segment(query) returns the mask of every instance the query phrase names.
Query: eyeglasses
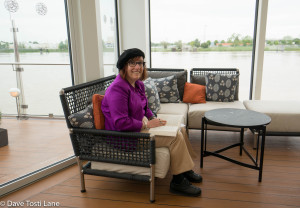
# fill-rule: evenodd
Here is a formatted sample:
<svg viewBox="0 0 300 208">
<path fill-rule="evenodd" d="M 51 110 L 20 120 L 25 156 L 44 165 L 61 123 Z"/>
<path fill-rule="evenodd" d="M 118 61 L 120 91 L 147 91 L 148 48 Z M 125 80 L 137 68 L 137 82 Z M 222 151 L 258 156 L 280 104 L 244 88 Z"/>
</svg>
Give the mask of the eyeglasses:
<svg viewBox="0 0 300 208">
<path fill-rule="evenodd" d="M 140 67 L 144 67 L 145 66 L 145 62 L 138 62 L 132 61 L 128 61 L 128 63 L 130 67 L 134 67 L 138 64 Z"/>
</svg>

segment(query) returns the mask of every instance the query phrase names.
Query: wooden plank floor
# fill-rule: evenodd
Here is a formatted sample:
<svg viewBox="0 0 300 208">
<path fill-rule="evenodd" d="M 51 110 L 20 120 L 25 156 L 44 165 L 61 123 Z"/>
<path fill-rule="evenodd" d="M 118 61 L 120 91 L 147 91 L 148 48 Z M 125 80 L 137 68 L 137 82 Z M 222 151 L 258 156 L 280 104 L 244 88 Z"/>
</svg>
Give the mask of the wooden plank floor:
<svg viewBox="0 0 300 208">
<path fill-rule="evenodd" d="M 67 127 L 64 120 L 34 119 L 22 120 L 18 120 L 14 118 L 9 119 L 2 119 L 0 128 L 5 128 L 8 132 L 8 145 L 0 148 L 0 184 L 4 183 L 39 169 L 68 157 L 74 155 Z"/>
<path fill-rule="evenodd" d="M 264 168 L 262 182 L 258 183 L 258 171 L 238 166 L 214 157 L 208 157 L 204 158 L 204 168 L 200 170 L 199 163 L 199 156 L 195 162 L 195 171 L 201 173 L 204 179 L 201 184 L 194 184 L 202 188 L 202 195 L 199 197 L 187 197 L 175 195 L 169 192 L 169 183 L 171 179 L 170 173 L 165 179 L 160 179 L 156 180 L 156 202 L 153 204 L 149 203 L 149 184 L 141 182 L 109 178 L 93 176 L 86 176 L 86 193 L 81 193 L 77 166 L 74 166 L 58 173 L 21 190 L 4 197 L 1 201 L 5 201 L 10 200 L 19 202 L 26 200 L 33 202 L 45 201 L 48 202 L 58 202 L 60 207 L 99 207 L 110 208 L 120 207 L 124 208 L 147 207 L 171 207 L 240 208 L 267 208 L 300 207 L 300 137 L 267 137 L 265 153 Z M 220 147 L 224 144 L 229 144 L 238 140 L 239 134 L 230 132 L 209 132 L 209 144 L 208 148 L 212 149 Z M 195 151 L 200 152 L 200 131 L 190 131 L 190 138 Z M 245 161 L 249 161 L 245 155 L 239 156 L 237 148 L 229 151 L 226 155 Z M 251 153 L 252 136 L 248 131 L 244 139 Z"/>
</svg>

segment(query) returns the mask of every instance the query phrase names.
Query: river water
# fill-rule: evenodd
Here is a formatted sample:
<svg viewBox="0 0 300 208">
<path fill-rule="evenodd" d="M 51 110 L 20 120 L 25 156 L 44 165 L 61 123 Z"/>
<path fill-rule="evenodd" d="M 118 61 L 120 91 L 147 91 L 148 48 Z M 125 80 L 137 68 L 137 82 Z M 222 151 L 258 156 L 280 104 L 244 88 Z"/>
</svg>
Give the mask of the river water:
<svg viewBox="0 0 300 208">
<path fill-rule="evenodd" d="M 28 104 L 27 114 L 46 115 L 50 113 L 57 115 L 63 115 L 59 98 L 59 92 L 61 88 L 71 86 L 71 75 L 70 66 L 23 66 L 24 70 L 22 74 L 26 104 Z M 249 99 L 251 66 L 251 51 L 241 52 L 241 51 L 236 52 L 152 52 L 152 68 L 181 68 L 189 70 L 192 68 L 238 68 L 240 71 L 239 100 L 244 100 Z M 264 65 L 262 89 L 262 99 L 269 100 L 300 100 L 300 87 L 299 83 L 300 71 L 300 52 L 286 52 L 266 51 L 264 57 Z M 11 66 L 6 66 L 0 65 L 0 109 L 3 113 L 10 114 L 16 114 L 16 104 L 14 99 L 9 94 L 9 89 L 16 86 L 16 75 Z M 68 53 L 24 53 L 19 56 L 22 63 L 69 63 L 69 57 Z M 14 55 L 11 53 L 0 53 L 0 62 L 14 62 Z M 108 57 L 113 57 L 112 54 L 104 54 Z M 111 74 L 110 71 L 104 74 Z"/>
</svg>

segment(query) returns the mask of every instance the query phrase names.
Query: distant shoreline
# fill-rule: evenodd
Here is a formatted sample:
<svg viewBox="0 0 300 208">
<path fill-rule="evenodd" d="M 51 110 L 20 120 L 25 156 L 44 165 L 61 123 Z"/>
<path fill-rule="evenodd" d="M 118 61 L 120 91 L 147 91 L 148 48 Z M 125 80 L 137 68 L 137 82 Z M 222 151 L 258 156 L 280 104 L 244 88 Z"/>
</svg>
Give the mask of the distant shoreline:
<svg viewBox="0 0 300 208">
<path fill-rule="evenodd" d="M 44 48 L 42 51 L 39 49 L 19 49 L 19 53 L 42 53 L 40 52 L 44 53 L 59 52 L 64 52 L 62 53 L 68 52 L 66 53 L 70 52 L 67 50 L 51 49 L 45 50 Z M 1 48 L 0 53 L 14 53 L 14 49 L 2 49 Z"/>
<path fill-rule="evenodd" d="M 192 50 L 187 50 L 169 49 L 155 48 L 151 48 L 152 52 L 223 52 L 248 51 L 252 51 L 252 47 L 213 47 L 209 48 L 199 48 L 196 50 L 190 51 Z M 44 54 L 56 52 L 54 53 L 66 53 L 70 52 L 68 50 L 52 49 L 47 49 L 49 50 L 43 49 L 42 51 L 39 49 L 19 49 L 19 53 L 42 53 Z M 280 47 L 276 48 L 271 48 L 267 47 L 266 46 L 265 51 L 300 51 L 300 47 L 283 47 L 285 48 Z M 0 49 L 0 53 L 14 53 L 14 49 Z M 113 52 L 113 49 L 105 49 L 104 53 L 105 52 Z"/>
<path fill-rule="evenodd" d="M 252 51 L 252 47 L 211 47 L 209 48 L 198 48 L 195 50 L 183 50 L 185 52 L 223 52 L 248 51 Z M 265 47 L 265 51 L 300 51 L 300 47 L 290 47 L 284 46 L 286 47 Z M 182 50 L 175 49 L 172 49 L 152 48 L 152 52 L 182 52 Z"/>
<path fill-rule="evenodd" d="M 48 54 L 46 53 L 51 53 L 55 52 L 55 53 L 59 52 L 63 53 L 67 53 L 69 52 L 68 49 L 60 50 L 62 49 L 41 49 L 43 50 L 39 49 L 19 49 L 19 53 L 43 53 Z M 0 53 L 14 53 L 14 49 L 0 49 Z M 107 48 L 103 50 L 106 52 L 112 52 L 114 51 L 113 48 Z"/>
</svg>

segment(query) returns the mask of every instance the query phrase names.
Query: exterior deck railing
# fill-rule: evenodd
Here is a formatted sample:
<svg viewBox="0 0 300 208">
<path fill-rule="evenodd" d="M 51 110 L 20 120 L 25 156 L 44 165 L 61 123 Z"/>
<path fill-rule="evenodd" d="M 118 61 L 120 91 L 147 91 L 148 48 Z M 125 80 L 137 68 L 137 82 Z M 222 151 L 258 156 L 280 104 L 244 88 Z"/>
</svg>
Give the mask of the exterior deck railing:
<svg viewBox="0 0 300 208">
<path fill-rule="evenodd" d="M 2 112 L 2 116 L 7 117 L 13 117 L 17 116 L 18 119 L 25 119 L 29 117 L 52 118 L 63 118 L 63 113 L 60 105 L 58 93 L 61 88 L 72 86 L 71 77 L 71 68 L 69 74 L 60 74 L 63 73 L 69 73 L 64 70 L 63 72 L 56 70 L 60 70 L 59 66 L 70 66 L 70 63 L 53 63 L 11 62 L 2 62 L 0 65 L 0 75 L 4 70 L 9 71 L 7 66 L 11 66 L 12 71 L 16 73 L 16 84 L 12 79 L 12 74 L 7 75 L 6 85 L 4 82 L 0 90 L 0 111 Z M 13 98 L 9 96 L 9 88 L 13 88 L 17 87 L 20 91 L 19 95 L 16 99 L 16 104 L 12 103 L 14 102 Z M 43 74 L 36 66 L 41 66 L 41 68 L 51 66 L 55 67 L 55 70 L 51 71 L 47 68 Z M 104 66 L 107 71 L 115 65 L 113 64 L 104 64 Z M 36 69 L 39 70 L 39 74 L 31 71 Z M 28 72 L 29 71 L 31 72 L 25 76 L 24 72 Z M 30 105 L 25 101 L 29 101 L 31 99 Z M 49 98 L 49 103 L 44 100 Z M 51 109 L 55 108 L 54 113 Z M 45 94 L 49 94 L 48 98 Z"/>
</svg>

